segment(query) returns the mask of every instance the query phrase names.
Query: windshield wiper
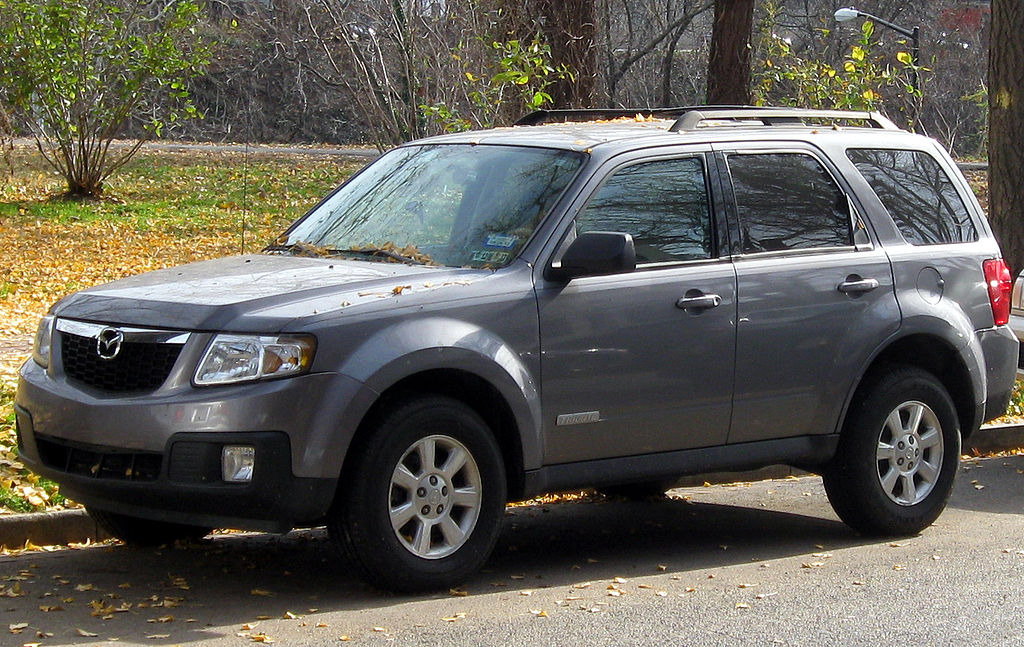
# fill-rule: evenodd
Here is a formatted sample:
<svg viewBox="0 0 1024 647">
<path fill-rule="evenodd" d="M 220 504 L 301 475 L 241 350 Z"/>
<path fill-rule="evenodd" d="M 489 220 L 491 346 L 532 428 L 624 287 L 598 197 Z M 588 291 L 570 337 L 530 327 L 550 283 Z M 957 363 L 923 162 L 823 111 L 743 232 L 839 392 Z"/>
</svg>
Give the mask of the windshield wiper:
<svg viewBox="0 0 1024 647">
<path fill-rule="evenodd" d="M 330 257 L 345 254 L 351 254 L 365 256 L 373 256 L 386 258 L 400 262 L 418 265 L 426 265 L 427 261 L 399 253 L 393 249 L 381 247 L 367 246 L 358 248 L 340 249 L 325 248 L 303 241 L 298 241 L 291 244 L 273 244 L 264 248 L 262 252 L 283 252 L 306 257 Z"/>
<path fill-rule="evenodd" d="M 427 265 L 424 261 L 413 257 L 404 255 L 391 249 L 369 246 L 348 249 L 330 250 L 332 253 L 345 254 L 353 254 L 384 257 L 401 262 L 418 265 Z"/>
<path fill-rule="evenodd" d="M 328 257 L 334 255 L 334 250 L 321 247 L 302 241 L 290 244 L 270 244 L 261 251 L 265 253 L 272 252 L 284 252 L 293 254 L 298 256 L 313 257 Z"/>
</svg>

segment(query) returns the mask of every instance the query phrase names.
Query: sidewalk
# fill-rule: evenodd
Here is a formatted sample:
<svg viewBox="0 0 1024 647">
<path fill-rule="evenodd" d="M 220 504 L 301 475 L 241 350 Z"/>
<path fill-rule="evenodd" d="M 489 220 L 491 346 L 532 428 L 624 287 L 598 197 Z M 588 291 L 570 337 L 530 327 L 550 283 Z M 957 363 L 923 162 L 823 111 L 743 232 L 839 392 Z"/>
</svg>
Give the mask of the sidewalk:
<svg viewBox="0 0 1024 647">
<path fill-rule="evenodd" d="M 0 515 L 0 546 L 13 549 L 25 546 L 27 541 L 36 546 L 69 544 L 100 540 L 109 538 L 82 509 L 61 511 L 6 515 Z M 1024 425 L 985 427 L 973 436 L 962 452 L 966 455 L 995 453 L 1024 447 Z M 706 483 L 713 484 L 784 478 L 806 473 L 784 466 L 775 466 L 749 472 L 708 474 L 684 479 L 678 487 L 697 487 Z"/>
<path fill-rule="evenodd" d="M 171 140 L 151 140 L 144 143 L 141 150 L 147 150 L 181 152 L 216 152 L 239 153 L 258 155 L 301 155 L 321 157 L 345 157 L 372 160 L 382 155 L 376 148 L 364 146 L 346 146 L 282 145 L 175 141 Z M 13 143 L 16 147 L 35 148 L 35 141 L 29 138 L 16 138 Z M 124 148 L 134 144 L 132 140 L 113 140 L 111 148 Z"/>
</svg>

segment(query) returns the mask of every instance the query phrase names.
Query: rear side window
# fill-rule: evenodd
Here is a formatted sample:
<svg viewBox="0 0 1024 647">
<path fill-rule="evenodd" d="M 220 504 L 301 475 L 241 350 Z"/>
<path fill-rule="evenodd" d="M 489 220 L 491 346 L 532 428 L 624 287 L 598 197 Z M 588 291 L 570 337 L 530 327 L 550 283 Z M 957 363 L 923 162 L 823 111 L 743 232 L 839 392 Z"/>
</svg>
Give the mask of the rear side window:
<svg viewBox="0 0 1024 647">
<path fill-rule="evenodd" d="M 582 233 L 592 231 L 609 231 L 629 233 L 634 237 L 638 263 L 673 262 L 711 258 L 712 254 L 712 234 L 708 194 L 702 156 L 636 164 L 616 171 L 599 189 L 576 220 L 577 232 Z"/>
<path fill-rule="evenodd" d="M 727 159 L 736 201 L 741 249 L 744 254 L 763 252 L 808 249 L 847 247 L 853 245 L 849 200 L 822 164 L 812 156 L 800 153 L 730 154 Z"/>
<path fill-rule="evenodd" d="M 849 149 L 846 154 L 867 181 L 891 216 L 905 239 L 912 245 L 927 245 L 977 241 L 977 231 L 966 207 L 950 178 L 932 156 L 921 151 L 882 149 Z"/>
</svg>

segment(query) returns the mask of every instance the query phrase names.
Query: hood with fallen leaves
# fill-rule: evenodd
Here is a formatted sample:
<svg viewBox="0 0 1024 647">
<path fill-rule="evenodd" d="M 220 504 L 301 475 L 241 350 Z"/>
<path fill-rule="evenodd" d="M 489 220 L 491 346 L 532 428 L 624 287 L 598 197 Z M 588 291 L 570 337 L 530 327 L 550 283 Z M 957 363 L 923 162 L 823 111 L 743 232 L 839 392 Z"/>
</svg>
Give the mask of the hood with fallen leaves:
<svg viewBox="0 0 1024 647">
<path fill-rule="evenodd" d="M 346 310 L 364 312 L 396 307 L 397 297 L 433 292 L 442 287 L 467 286 L 491 276 L 491 271 L 329 258 L 315 258 L 253 254 L 204 261 L 146 273 L 97 286 L 69 295 L 56 304 L 51 311 L 61 317 L 123 325 L 188 330 L 242 331 L 255 333 L 280 331 L 296 320 Z"/>
</svg>

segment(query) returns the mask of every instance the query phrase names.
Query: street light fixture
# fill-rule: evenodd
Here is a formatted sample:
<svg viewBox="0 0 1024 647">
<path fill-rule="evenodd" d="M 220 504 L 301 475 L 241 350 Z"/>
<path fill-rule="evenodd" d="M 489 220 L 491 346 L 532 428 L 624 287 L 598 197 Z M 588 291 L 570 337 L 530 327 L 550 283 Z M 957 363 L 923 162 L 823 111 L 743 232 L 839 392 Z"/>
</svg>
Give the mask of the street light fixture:
<svg viewBox="0 0 1024 647">
<path fill-rule="evenodd" d="M 913 85 L 916 91 L 920 92 L 920 82 L 918 70 L 920 57 L 919 26 L 908 28 L 898 25 L 852 7 L 836 9 L 834 17 L 837 22 L 845 22 L 859 18 L 866 18 L 885 26 L 911 39 L 912 45 L 911 57 L 913 68 Z"/>
</svg>

